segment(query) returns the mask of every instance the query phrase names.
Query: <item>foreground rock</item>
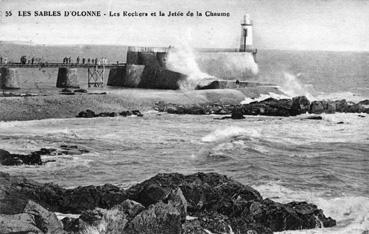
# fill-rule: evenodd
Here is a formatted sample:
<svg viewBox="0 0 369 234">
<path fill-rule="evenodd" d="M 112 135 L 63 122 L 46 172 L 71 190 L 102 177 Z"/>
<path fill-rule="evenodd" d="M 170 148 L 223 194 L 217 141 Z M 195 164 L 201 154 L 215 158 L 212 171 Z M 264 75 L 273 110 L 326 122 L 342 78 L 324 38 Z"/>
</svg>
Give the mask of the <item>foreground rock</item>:
<svg viewBox="0 0 369 234">
<path fill-rule="evenodd" d="M 4 234 L 13 233 L 64 233 L 62 224 L 54 213 L 50 212 L 36 203 L 32 201 L 28 201 L 23 209 L 21 213 L 10 215 L 4 214 L 0 214 L 0 233 Z"/>
<path fill-rule="evenodd" d="M 154 109 L 160 112 L 165 112 L 175 114 L 232 114 L 231 119 L 241 119 L 243 115 L 255 115 L 278 116 L 294 116 L 307 113 L 317 114 L 326 113 L 344 112 L 347 113 L 369 113 L 369 107 L 367 104 L 369 101 L 365 100 L 358 103 L 348 102 L 346 100 L 326 101 L 315 101 L 311 102 L 304 96 L 300 96 L 290 99 L 279 99 L 269 98 L 261 101 L 257 101 L 241 105 L 204 104 L 200 105 L 189 106 L 173 104 L 168 104 L 161 102 L 156 103 Z"/>
<path fill-rule="evenodd" d="M 305 229 L 319 227 L 330 227 L 335 225 L 335 220 L 326 217 L 321 210 L 314 205 L 304 202 L 293 202 L 286 204 L 277 203 L 269 199 L 263 199 L 259 192 L 248 186 L 216 173 L 198 173 L 190 175 L 184 175 L 175 173 L 167 174 L 159 174 L 124 191 L 112 185 L 79 187 L 74 189 L 64 189 L 52 184 L 42 184 L 20 177 L 14 177 L 4 173 L 0 173 L 0 211 L 8 218 L 12 215 L 17 215 L 23 219 L 18 230 L 40 230 L 44 232 L 48 230 L 60 230 L 60 226 L 53 216 L 43 211 L 42 220 L 52 220 L 47 222 L 32 223 L 32 217 L 28 216 L 27 204 L 32 200 L 51 210 L 66 213 L 82 213 L 78 218 L 63 218 L 64 230 L 68 233 L 166 233 L 171 234 L 189 233 L 271 233 L 276 231 Z M 0 230 L 9 230 L 8 222 L 1 222 Z"/>
<path fill-rule="evenodd" d="M 76 117 L 81 118 L 85 118 L 104 117 L 112 117 L 121 116 L 125 117 L 134 115 L 139 117 L 143 117 L 143 114 L 138 110 L 127 111 L 123 111 L 119 113 L 113 112 L 104 112 L 98 113 L 98 114 L 91 110 L 87 109 L 86 111 L 81 111 Z"/>
<path fill-rule="evenodd" d="M 127 197 L 125 191 L 116 186 L 110 184 L 106 184 L 101 186 L 91 186 L 79 187 L 72 189 L 66 189 L 51 183 L 43 184 L 30 180 L 28 180 L 23 177 L 9 176 L 11 175 L 1 172 L 0 173 L 0 212 L 6 214 L 16 214 L 22 212 L 24 207 L 28 200 L 32 200 L 51 211 L 56 211 L 64 213 L 80 213 L 83 211 L 97 207 L 106 208 L 110 208 L 124 201 Z"/>
<path fill-rule="evenodd" d="M 43 161 L 41 156 L 47 156 L 70 155 L 78 155 L 90 152 L 85 149 L 75 145 L 60 145 L 60 149 L 50 148 L 41 148 L 40 150 L 32 152 L 26 155 L 20 154 L 12 154 L 5 150 L 0 149 L 0 165 L 10 166 L 23 165 L 42 165 L 46 163 L 56 161 L 54 160 L 45 160 Z"/>
</svg>

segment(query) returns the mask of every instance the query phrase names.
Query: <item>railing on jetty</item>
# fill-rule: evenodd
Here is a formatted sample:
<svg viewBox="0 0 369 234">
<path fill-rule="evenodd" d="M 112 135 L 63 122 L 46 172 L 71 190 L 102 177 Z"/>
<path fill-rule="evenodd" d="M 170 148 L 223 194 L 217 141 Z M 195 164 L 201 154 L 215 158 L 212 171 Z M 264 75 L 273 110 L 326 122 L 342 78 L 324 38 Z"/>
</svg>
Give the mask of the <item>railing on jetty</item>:
<svg viewBox="0 0 369 234">
<path fill-rule="evenodd" d="M 0 63 L 0 67 L 7 68 L 40 68 L 38 69 L 45 68 L 83 68 L 87 69 L 88 83 L 88 87 L 102 87 L 104 83 L 105 68 L 112 68 L 123 67 L 127 64 L 123 63 L 100 64 L 84 63 L 86 64 L 78 63 L 51 63 L 47 62 L 39 63 L 29 63 L 25 64 L 21 63 L 9 62 L 7 63 Z"/>
<path fill-rule="evenodd" d="M 126 65 L 126 63 L 121 63 L 101 64 L 95 64 L 89 63 L 91 64 L 84 63 L 86 64 L 78 63 L 52 63 L 48 62 L 40 63 L 35 63 L 31 64 L 31 63 L 22 64 L 22 63 L 9 62 L 7 63 L 0 63 L 0 67 L 17 68 L 57 68 L 61 67 L 76 68 L 82 68 L 103 67 L 108 68 L 117 67 L 121 67 Z"/>
</svg>

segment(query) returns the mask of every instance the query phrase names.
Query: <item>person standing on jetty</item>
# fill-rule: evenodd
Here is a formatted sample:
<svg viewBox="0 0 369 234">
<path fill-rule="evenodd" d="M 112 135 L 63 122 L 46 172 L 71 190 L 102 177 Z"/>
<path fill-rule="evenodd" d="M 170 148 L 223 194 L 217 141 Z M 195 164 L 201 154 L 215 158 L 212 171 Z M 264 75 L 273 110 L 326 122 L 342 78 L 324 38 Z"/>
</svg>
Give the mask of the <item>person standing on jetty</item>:
<svg viewBox="0 0 369 234">
<path fill-rule="evenodd" d="M 76 60 L 76 64 L 79 64 L 80 60 L 80 59 L 79 55 Z"/>
<path fill-rule="evenodd" d="M 84 65 L 86 61 L 85 60 L 87 59 L 83 58 L 82 59 L 82 64 Z"/>
</svg>

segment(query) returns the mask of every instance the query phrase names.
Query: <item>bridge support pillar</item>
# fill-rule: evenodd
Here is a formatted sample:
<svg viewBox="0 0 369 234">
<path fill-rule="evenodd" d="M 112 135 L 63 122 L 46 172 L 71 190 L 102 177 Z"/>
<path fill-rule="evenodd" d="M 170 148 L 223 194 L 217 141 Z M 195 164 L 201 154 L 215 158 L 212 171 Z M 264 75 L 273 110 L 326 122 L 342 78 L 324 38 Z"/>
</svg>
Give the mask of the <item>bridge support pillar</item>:
<svg viewBox="0 0 369 234">
<path fill-rule="evenodd" d="M 19 77 L 18 72 L 16 68 L 12 68 L 2 67 L 0 69 L 0 88 L 3 89 L 20 89 L 19 81 Z"/>
<path fill-rule="evenodd" d="M 79 84 L 78 80 L 77 69 L 75 68 L 60 67 L 58 71 L 58 74 L 56 86 L 58 88 L 79 88 Z"/>
<path fill-rule="evenodd" d="M 99 66 L 97 65 L 93 67 L 88 67 L 88 87 L 103 87 L 104 83 L 105 66 Z"/>
</svg>

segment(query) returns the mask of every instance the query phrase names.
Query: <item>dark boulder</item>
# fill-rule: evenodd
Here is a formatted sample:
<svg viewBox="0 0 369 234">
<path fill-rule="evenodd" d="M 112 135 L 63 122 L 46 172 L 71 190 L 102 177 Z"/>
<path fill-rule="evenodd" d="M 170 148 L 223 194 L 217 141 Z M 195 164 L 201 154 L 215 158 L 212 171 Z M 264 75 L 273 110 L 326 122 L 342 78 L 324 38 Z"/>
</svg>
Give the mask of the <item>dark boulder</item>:
<svg viewBox="0 0 369 234">
<path fill-rule="evenodd" d="M 28 155 L 16 154 L 12 154 L 7 151 L 3 150 L 0 149 L 0 164 L 3 165 L 10 166 L 26 164 L 27 165 L 42 165 L 41 154 L 37 152 L 34 152 Z"/>
<path fill-rule="evenodd" d="M 292 104 L 292 100 L 288 99 L 279 99 L 269 98 L 259 102 L 253 102 L 248 104 L 244 104 L 243 107 L 243 111 L 245 115 L 258 115 L 277 116 L 289 116 L 294 115 L 292 111 L 291 112 Z"/>
<path fill-rule="evenodd" d="M 363 105 L 369 105 L 369 99 L 365 99 L 367 100 L 363 100 L 359 102 L 358 103 L 358 104 Z"/>
<path fill-rule="evenodd" d="M 84 118 L 93 118 L 97 116 L 94 111 L 87 109 L 88 110 L 84 111 L 79 112 L 79 114 L 75 117 Z"/>
<path fill-rule="evenodd" d="M 217 80 L 213 78 L 206 78 L 199 80 L 195 88 L 195 90 L 210 89 L 219 89 L 220 87 L 220 82 Z"/>
<path fill-rule="evenodd" d="M 88 153 L 89 151 L 85 149 L 82 149 L 75 145 L 61 145 L 60 150 L 53 148 L 41 148 L 40 150 L 32 152 L 31 153 L 26 155 L 18 154 L 12 154 L 4 150 L 0 150 L 0 164 L 3 165 L 10 166 L 21 165 L 25 164 L 26 165 L 42 165 L 46 163 L 55 161 L 56 160 L 51 160 L 43 161 L 41 157 L 43 155 L 53 156 L 62 155 L 79 155 L 84 153 Z"/>
<path fill-rule="evenodd" d="M 336 111 L 339 112 L 346 112 L 348 105 L 347 101 L 344 99 L 340 100 L 338 100 L 334 101 L 336 105 Z"/>
<path fill-rule="evenodd" d="M 311 103 L 309 113 L 317 114 L 326 113 L 335 113 L 337 110 L 337 104 L 339 105 L 338 109 L 341 110 L 346 110 L 344 106 L 345 106 L 345 101 L 341 103 L 342 102 L 328 101 L 322 100 L 320 101 L 314 101 Z"/>
<path fill-rule="evenodd" d="M 299 97 L 295 97 L 292 99 L 291 114 L 292 115 L 296 115 L 303 114 L 309 111 L 310 107 L 310 101 L 304 96 L 297 96 Z"/>
<path fill-rule="evenodd" d="M 170 174 L 159 174 L 141 183 L 131 187 L 126 191 L 129 198 L 147 206 L 155 203 L 166 198 L 173 189 L 180 188 L 188 204 L 188 210 L 200 210 L 205 208 L 212 209 L 226 209 L 228 204 L 227 202 L 231 203 L 232 197 L 239 197 L 246 200 L 261 200 L 261 195 L 254 189 L 231 179 L 226 176 L 215 173 L 198 173 L 186 176 L 175 173 Z"/>
<path fill-rule="evenodd" d="M 357 104 L 353 102 L 348 102 L 347 105 L 348 105 L 345 111 L 344 112 L 354 113 L 358 113 L 365 112 L 365 110 L 366 108 L 359 104 Z"/>
<path fill-rule="evenodd" d="M 256 222 L 270 228 L 273 232 L 287 230 L 292 230 L 309 229 L 319 227 L 321 228 L 335 226 L 336 222 L 331 218 L 326 218 L 323 214 L 322 210 L 318 209 L 314 204 L 309 204 L 305 202 L 292 202 L 287 204 L 283 204 L 272 201 L 268 199 L 266 199 L 261 202 L 253 202 L 250 206 L 249 213 Z"/>
<path fill-rule="evenodd" d="M 77 89 L 72 92 L 76 93 L 85 93 L 89 92 L 85 89 Z"/>
<path fill-rule="evenodd" d="M 322 101 L 313 101 L 310 106 L 310 108 L 309 113 L 318 114 L 324 113 L 325 107 L 324 109 L 324 105 Z"/>
<path fill-rule="evenodd" d="M 43 184 L 38 183 L 32 180 L 25 179 L 24 177 L 10 176 L 9 174 L 0 172 L 0 211 L 6 214 L 16 214 L 22 212 L 28 200 L 32 200 L 38 203 L 44 207 L 52 211 L 56 211 L 64 213 L 80 213 L 85 210 L 92 209 L 96 207 L 109 208 L 124 201 L 127 197 L 125 191 L 116 186 L 108 184 L 101 186 L 91 186 L 79 187 L 72 189 L 65 189 L 51 183 Z"/>
<path fill-rule="evenodd" d="M 143 117 L 143 114 L 138 110 L 133 110 L 130 112 L 134 115 L 138 116 L 139 117 Z"/>
<path fill-rule="evenodd" d="M 304 119 L 315 120 L 322 120 L 323 119 L 322 116 L 318 115 L 311 115 L 313 116 L 309 116 Z"/>
<path fill-rule="evenodd" d="M 114 112 L 102 112 L 98 114 L 97 113 L 97 117 L 116 117 L 118 114 Z"/>
<path fill-rule="evenodd" d="M 243 116 L 243 112 L 241 108 L 234 108 L 232 111 L 231 118 L 234 119 L 244 119 L 245 117 Z"/>
<path fill-rule="evenodd" d="M 141 204 L 140 204 L 131 200 L 127 200 L 115 206 L 108 210 L 99 208 L 95 208 L 94 210 L 89 210 L 82 212 L 79 218 L 71 218 L 67 217 L 62 220 L 64 225 L 64 230 L 68 232 L 79 233 L 88 233 L 92 232 L 101 233 L 126 233 L 124 230 L 129 222 L 145 209 Z"/>
</svg>

